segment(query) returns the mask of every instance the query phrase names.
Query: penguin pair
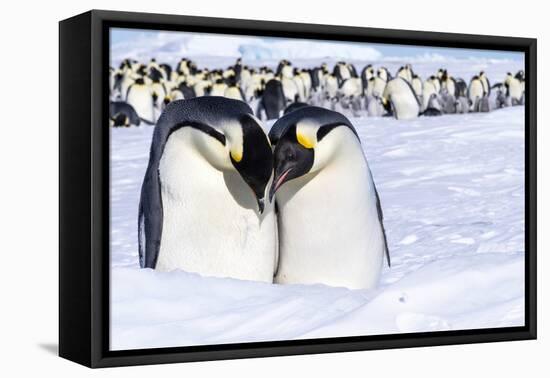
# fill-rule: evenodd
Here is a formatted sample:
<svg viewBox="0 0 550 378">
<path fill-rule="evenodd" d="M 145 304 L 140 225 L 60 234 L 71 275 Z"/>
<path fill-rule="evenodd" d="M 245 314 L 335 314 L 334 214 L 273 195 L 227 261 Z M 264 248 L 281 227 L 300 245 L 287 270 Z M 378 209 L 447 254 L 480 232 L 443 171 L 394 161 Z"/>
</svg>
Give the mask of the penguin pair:
<svg viewBox="0 0 550 378">
<path fill-rule="evenodd" d="M 142 187 L 139 209 L 139 253 L 141 266 L 165 271 L 178 269 L 212 276 L 281 283 L 323 284 L 353 288 L 372 288 L 378 280 L 387 248 L 379 198 L 357 134 L 349 120 L 342 115 L 322 108 L 302 106 L 290 111 L 275 123 L 268 137 L 248 106 L 240 101 L 219 97 L 204 97 L 169 103 L 154 130 L 149 162 Z M 334 188 L 327 198 L 326 187 Z M 275 201 L 280 213 L 275 213 Z"/>
</svg>

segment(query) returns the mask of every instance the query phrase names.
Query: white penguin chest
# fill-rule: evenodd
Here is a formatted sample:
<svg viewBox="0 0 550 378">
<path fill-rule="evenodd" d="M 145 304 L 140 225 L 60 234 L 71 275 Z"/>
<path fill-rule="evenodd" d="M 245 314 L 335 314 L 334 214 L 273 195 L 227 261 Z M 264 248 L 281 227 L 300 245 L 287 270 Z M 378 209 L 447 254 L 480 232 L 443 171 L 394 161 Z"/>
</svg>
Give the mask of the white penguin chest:
<svg viewBox="0 0 550 378">
<path fill-rule="evenodd" d="M 127 101 L 129 104 L 133 106 L 139 116 L 144 119 L 153 122 L 154 118 L 153 99 L 150 91 L 147 87 L 143 86 L 132 86 L 129 91 Z"/>
</svg>

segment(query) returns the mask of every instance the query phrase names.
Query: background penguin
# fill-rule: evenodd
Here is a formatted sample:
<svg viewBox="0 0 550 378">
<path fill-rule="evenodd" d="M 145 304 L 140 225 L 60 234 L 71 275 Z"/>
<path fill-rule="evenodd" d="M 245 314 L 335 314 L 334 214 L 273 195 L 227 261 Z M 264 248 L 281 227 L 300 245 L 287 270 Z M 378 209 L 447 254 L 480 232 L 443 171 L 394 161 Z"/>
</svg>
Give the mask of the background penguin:
<svg viewBox="0 0 550 378">
<path fill-rule="evenodd" d="M 375 76 L 374 68 L 371 64 L 367 64 L 363 69 L 361 73 L 361 79 L 363 87 L 363 92 L 365 95 L 369 84 L 369 80 Z"/>
<path fill-rule="evenodd" d="M 379 96 L 375 95 L 373 96 L 367 97 L 367 113 L 369 117 L 379 117 L 383 116 L 385 112 L 382 100 Z"/>
<path fill-rule="evenodd" d="M 197 97 L 197 96 L 193 88 L 187 85 L 186 82 L 183 82 L 179 84 L 177 89 L 181 92 L 184 97 L 184 99 L 191 99 Z"/>
<path fill-rule="evenodd" d="M 472 110 L 477 112 L 479 107 L 479 100 L 485 96 L 485 88 L 483 83 L 481 79 L 476 74 L 472 79 L 468 88 L 468 98 L 473 107 Z"/>
<path fill-rule="evenodd" d="M 362 83 L 360 79 L 358 78 L 350 78 L 343 81 L 340 86 L 338 93 L 345 97 L 358 96 L 362 95 Z"/>
<path fill-rule="evenodd" d="M 434 94 L 438 95 L 439 91 L 436 86 L 437 79 L 433 76 L 430 77 L 430 78 L 423 83 L 423 89 L 421 99 L 422 97 L 422 109 L 425 109 L 424 110 L 428 108 L 428 103 L 432 95 Z"/>
<path fill-rule="evenodd" d="M 464 80 L 460 78 L 456 78 L 458 79 L 455 79 L 455 97 L 467 97 L 468 87 L 468 86 Z"/>
<path fill-rule="evenodd" d="M 443 114 L 442 107 L 438 94 L 432 93 L 428 101 L 428 102 L 426 109 L 420 114 L 423 116 L 438 116 Z"/>
<path fill-rule="evenodd" d="M 119 101 L 114 102 L 110 102 L 109 110 L 110 118 L 114 120 L 116 119 L 114 126 L 128 126 L 132 125 L 139 126 L 141 121 L 137 113 L 133 107 L 129 104 L 125 102 Z M 119 122 L 123 121 L 123 123 Z"/>
<path fill-rule="evenodd" d="M 239 100 L 244 102 L 245 100 L 244 94 L 241 88 L 240 88 L 235 82 L 227 87 L 223 96 L 232 99 Z"/>
<path fill-rule="evenodd" d="M 511 98 L 508 95 L 508 90 L 507 86 L 503 83 L 495 83 L 491 88 L 495 90 L 492 92 L 496 92 L 495 105 L 497 109 L 505 107 L 512 106 Z"/>
<path fill-rule="evenodd" d="M 125 114 L 121 113 L 116 113 L 115 115 L 110 117 L 109 124 L 112 127 L 129 127 L 130 123 L 129 119 Z"/>
<path fill-rule="evenodd" d="M 398 120 L 417 118 L 421 110 L 421 106 L 410 84 L 404 79 L 399 77 L 388 82 L 384 91 L 383 97 L 385 101 L 391 103 L 393 114 Z"/>
<path fill-rule="evenodd" d="M 227 84 L 223 81 L 224 80 L 220 78 L 216 80 L 216 81 L 212 86 L 210 93 L 211 96 L 224 96 L 225 94 L 226 89 L 228 88 Z"/>
<path fill-rule="evenodd" d="M 377 76 L 370 79 L 367 88 L 366 92 L 367 96 L 376 96 L 381 97 L 387 84 L 386 81 Z"/>
<path fill-rule="evenodd" d="M 267 119 L 270 120 L 279 118 L 286 105 L 286 102 L 282 85 L 280 81 L 275 79 L 270 79 L 267 83 L 263 92 L 262 98 L 258 104 L 258 108 L 256 114 L 258 118 L 262 119 L 262 113 L 265 113 Z"/>
<path fill-rule="evenodd" d="M 507 89 L 507 94 L 511 99 L 513 105 L 520 105 L 523 94 L 524 87 L 519 79 L 515 77 L 510 73 L 508 73 L 505 79 L 504 84 Z"/>
<path fill-rule="evenodd" d="M 491 110 L 490 104 L 488 96 L 485 96 L 481 98 L 476 98 L 476 100 L 474 104 L 474 111 L 477 112 L 490 112 Z"/>
<path fill-rule="evenodd" d="M 397 75 L 399 77 L 401 77 L 407 81 L 412 84 L 414 73 L 410 64 L 406 64 L 406 65 L 399 68 Z"/>
<path fill-rule="evenodd" d="M 447 87 L 441 89 L 439 96 L 439 101 L 441 105 L 441 109 L 444 114 L 452 114 L 456 113 L 455 96 L 448 93 Z"/>
<path fill-rule="evenodd" d="M 155 123 L 155 100 L 153 94 L 150 89 L 145 83 L 143 78 L 138 78 L 128 89 L 126 97 L 126 102 L 132 106 L 143 121 L 151 125 Z"/>
<path fill-rule="evenodd" d="M 143 182 L 139 207 L 139 253 L 141 266 L 165 271 L 180 269 L 205 275 L 272 282 L 275 266 L 277 246 L 276 237 L 276 220 L 272 204 L 264 202 L 265 191 L 272 174 L 272 152 L 269 140 L 245 103 L 221 97 L 202 97 L 196 99 L 176 101 L 167 106 L 154 131 L 147 170 Z"/>
<path fill-rule="evenodd" d="M 461 96 L 456 99 L 455 103 L 456 113 L 461 114 L 468 113 L 471 107 L 471 104 L 468 99 L 464 96 Z"/>
<path fill-rule="evenodd" d="M 302 77 L 296 68 L 295 67 L 292 79 L 297 90 L 297 94 L 294 101 L 306 101 L 306 89 L 305 84 Z"/>
<path fill-rule="evenodd" d="M 485 73 L 484 71 L 481 71 L 479 75 L 479 79 L 481 80 L 483 86 L 484 92 L 484 96 L 488 96 L 489 95 L 491 90 L 491 86 L 486 74 Z"/>
<path fill-rule="evenodd" d="M 457 95 L 456 81 L 453 77 L 449 76 L 447 71 L 446 69 L 442 71 L 442 74 L 440 79 L 441 83 L 441 91 L 446 90 L 448 95 L 453 97 L 452 101 L 454 102 L 454 97 L 458 96 Z"/>
<path fill-rule="evenodd" d="M 352 74 L 349 66 L 344 62 L 338 62 L 334 67 L 332 75 L 337 79 L 339 85 L 340 85 L 346 80 L 352 77 Z"/>
<path fill-rule="evenodd" d="M 325 79 L 325 93 L 327 97 L 331 99 L 336 97 L 338 92 L 339 86 L 338 81 L 335 76 L 331 75 L 327 75 Z"/>
<path fill-rule="evenodd" d="M 373 288 L 378 282 L 385 255 L 389 257 L 383 222 L 382 210 L 376 188 L 355 129 L 345 116 L 322 108 L 310 106 L 298 109 L 284 116 L 275 123 L 274 127 L 283 130 L 274 151 L 275 176 L 269 193 L 271 200 L 275 194 L 279 212 L 279 265 L 275 279 L 276 283 L 323 284 L 359 289 Z M 328 186 L 332 190 L 327 193 Z"/>
<path fill-rule="evenodd" d="M 422 98 L 423 90 L 423 83 L 421 79 L 418 75 L 414 74 L 413 75 L 411 85 L 416 95 L 419 100 Z"/>
<path fill-rule="evenodd" d="M 377 77 L 378 77 L 384 81 L 387 82 L 392 79 L 392 77 L 388 70 L 384 67 L 380 67 L 377 71 Z"/>
</svg>

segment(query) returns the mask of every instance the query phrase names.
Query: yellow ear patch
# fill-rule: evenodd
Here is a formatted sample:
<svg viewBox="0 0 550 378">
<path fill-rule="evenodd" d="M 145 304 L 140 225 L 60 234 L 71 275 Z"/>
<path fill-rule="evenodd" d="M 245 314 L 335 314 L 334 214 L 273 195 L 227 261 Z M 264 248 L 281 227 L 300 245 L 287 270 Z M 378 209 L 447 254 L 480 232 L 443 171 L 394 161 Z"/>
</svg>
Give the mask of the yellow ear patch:
<svg viewBox="0 0 550 378">
<path fill-rule="evenodd" d="M 312 149 L 314 146 L 314 142 L 309 138 L 303 134 L 298 132 L 297 133 L 297 141 L 304 147 L 308 149 Z"/>
<path fill-rule="evenodd" d="M 240 162 L 242 159 L 242 153 L 238 152 L 232 150 L 230 153 L 232 158 L 235 162 Z"/>
</svg>

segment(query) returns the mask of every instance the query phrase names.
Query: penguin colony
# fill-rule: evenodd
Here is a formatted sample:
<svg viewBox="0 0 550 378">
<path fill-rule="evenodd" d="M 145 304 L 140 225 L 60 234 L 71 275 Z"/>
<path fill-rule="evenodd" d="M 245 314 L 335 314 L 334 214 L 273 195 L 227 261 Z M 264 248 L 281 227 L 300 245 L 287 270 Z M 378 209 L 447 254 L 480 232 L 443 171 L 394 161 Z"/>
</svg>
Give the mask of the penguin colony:
<svg viewBox="0 0 550 378">
<path fill-rule="evenodd" d="M 111 72 L 110 122 L 112 127 L 155 125 L 147 168 L 141 190 L 138 220 L 139 257 L 141 267 L 167 271 L 179 269 L 204 275 L 286 284 L 323 284 L 366 290 L 376 286 L 384 263 L 390 263 L 380 198 L 356 130 L 347 116 L 391 116 L 401 119 L 457 113 L 486 112 L 497 108 L 524 104 L 524 73 L 508 74 L 503 82 L 492 86 L 484 72 L 474 76 L 468 86 L 464 80 L 450 76 L 444 68 L 423 81 L 408 64 L 400 68 L 394 76 L 386 68 L 367 65 L 359 74 L 352 64 L 339 61 L 330 72 L 326 64 L 310 69 L 299 69 L 282 59 L 275 71 L 267 67 L 253 68 L 243 65 L 240 59 L 224 70 L 199 69 L 190 59 L 183 59 L 174 67 L 151 60 L 147 65 L 128 59 Z M 262 126 L 263 120 L 276 120 L 267 135 Z"/>
<path fill-rule="evenodd" d="M 326 63 L 312 68 L 296 68 L 289 60 L 281 60 L 275 69 L 266 66 L 254 67 L 243 65 L 240 58 L 231 66 L 221 69 L 200 68 L 191 59 L 183 58 L 174 66 L 151 59 L 147 64 L 130 59 L 124 60 L 119 67 L 110 69 L 111 126 L 155 125 L 166 105 L 173 101 L 204 96 L 219 96 L 243 101 L 249 104 L 257 117 L 262 120 L 274 120 L 280 118 L 288 107 L 297 104 L 306 104 L 325 108 L 342 113 L 350 117 L 367 116 L 390 116 L 401 119 L 473 112 L 487 112 L 504 107 L 525 104 L 525 76 L 523 71 L 507 74 L 503 81 L 492 85 L 485 71 L 473 76 L 468 83 L 463 79 L 452 75 L 442 67 L 433 75 L 423 78 L 416 74 L 409 63 L 401 67 L 393 75 L 388 69 L 367 64 L 359 73 L 353 64 L 341 61 L 335 64 L 331 71 Z"/>
</svg>

